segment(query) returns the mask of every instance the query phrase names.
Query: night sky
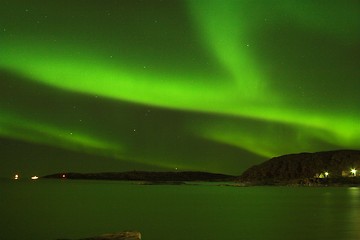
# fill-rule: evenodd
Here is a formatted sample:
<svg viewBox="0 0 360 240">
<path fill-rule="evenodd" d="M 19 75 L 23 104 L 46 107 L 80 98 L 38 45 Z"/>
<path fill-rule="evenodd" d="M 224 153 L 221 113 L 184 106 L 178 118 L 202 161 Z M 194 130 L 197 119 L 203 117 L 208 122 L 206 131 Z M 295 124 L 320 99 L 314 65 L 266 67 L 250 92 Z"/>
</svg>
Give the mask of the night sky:
<svg viewBox="0 0 360 240">
<path fill-rule="evenodd" d="M 1 0 L 0 13 L 0 176 L 11 176 L 16 173 L 27 175 L 40 175 L 64 171 L 92 172 L 97 171 L 160 170 L 195 170 L 239 174 L 248 167 L 278 155 L 297 152 L 360 148 L 360 2 L 356 0 L 306 0 L 252 1 L 194 0 L 188 1 L 162 0 Z"/>
</svg>

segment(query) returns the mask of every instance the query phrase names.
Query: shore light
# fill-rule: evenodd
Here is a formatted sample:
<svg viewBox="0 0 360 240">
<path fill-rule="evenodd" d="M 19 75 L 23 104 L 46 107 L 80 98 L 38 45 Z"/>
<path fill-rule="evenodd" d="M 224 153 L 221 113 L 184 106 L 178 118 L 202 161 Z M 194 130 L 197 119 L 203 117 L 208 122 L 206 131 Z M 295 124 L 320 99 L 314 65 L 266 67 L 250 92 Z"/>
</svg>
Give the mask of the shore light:
<svg viewBox="0 0 360 240">
<path fill-rule="evenodd" d="M 327 177 L 329 176 L 329 172 L 325 172 L 324 174 L 326 178 Z"/>
<path fill-rule="evenodd" d="M 357 170 L 353 168 L 352 170 L 351 168 L 351 174 L 352 172 L 353 176 L 356 176 Z"/>
<path fill-rule="evenodd" d="M 14 179 L 17 180 L 19 179 L 19 175 L 17 174 L 15 174 Z"/>
<path fill-rule="evenodd" d="M 32 180 L 36 180 L 40 177 L 36 176 L 32 176 L 31 178 Z"/>
</svg>

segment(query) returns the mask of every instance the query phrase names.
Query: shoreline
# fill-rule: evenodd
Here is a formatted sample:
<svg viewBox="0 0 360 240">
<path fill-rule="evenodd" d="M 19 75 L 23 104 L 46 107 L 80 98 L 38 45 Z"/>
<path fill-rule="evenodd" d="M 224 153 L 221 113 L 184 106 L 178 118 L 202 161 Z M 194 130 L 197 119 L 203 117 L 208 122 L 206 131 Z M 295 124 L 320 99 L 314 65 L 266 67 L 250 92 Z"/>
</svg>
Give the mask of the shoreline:
<svg viewBox="0 0 360 240">
<path fill-rule="evenodd" d="M 239 184 L 243 186 L 288 186 L 311 187 L 343 187 L 341 186 L 348 187 L 360 187 L 360 177 L 339 177 L 337 178 L 314 178 L 292 179 L 266 179 L 250 181 L 240 181 Z"/>
</svg>

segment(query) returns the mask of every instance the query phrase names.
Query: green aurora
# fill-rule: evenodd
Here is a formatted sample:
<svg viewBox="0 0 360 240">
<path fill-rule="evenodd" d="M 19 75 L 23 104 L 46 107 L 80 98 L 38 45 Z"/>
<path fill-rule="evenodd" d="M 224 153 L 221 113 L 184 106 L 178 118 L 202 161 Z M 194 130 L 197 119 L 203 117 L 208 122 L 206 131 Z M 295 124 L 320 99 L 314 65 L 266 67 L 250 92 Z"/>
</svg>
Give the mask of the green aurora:
<svg viewBox="0 0 360 240">
<path fill-rule="evenodd" d="M 274 156 L 295 152 L 328 150 L 344 148 L 360 148 L 360 4 L 357 0 L 341 1 L 299 1 L 193 0 L 189 1 L 159 0 L 94 0 L 88 1 L 4 0 L 0 12 L 0 131 L 1 153 L 0 175 L 8 176 L 16 172 L 27 174 L 43 174 L 60 171 L 181 170 L 198 170 L 239 174 L 248 167 Z"/>
</svg>

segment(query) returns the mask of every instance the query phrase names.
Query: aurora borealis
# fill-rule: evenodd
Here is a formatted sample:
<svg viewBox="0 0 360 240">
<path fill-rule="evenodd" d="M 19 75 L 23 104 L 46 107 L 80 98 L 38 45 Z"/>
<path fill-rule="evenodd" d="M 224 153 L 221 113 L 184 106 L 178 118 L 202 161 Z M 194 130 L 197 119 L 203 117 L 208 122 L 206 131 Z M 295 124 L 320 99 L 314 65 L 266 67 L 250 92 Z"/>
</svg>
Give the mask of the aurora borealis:
<svg viewBox="0 0 360 240">
<path fill-rule="evenodd" d="M 355 0 L 343 1 L 287 1 L 197 0 L 184 1 L 166 0 L 96 0 L 86 1 L 6 0 L 1 2 L 0 17 L 0 130 L 1 148 L 0 175 L 9 175 L 16 171 L 40 174 L 63 171 L 184 170 L 196 170 L 239 174 L 248 167 L 274 156 L 296 152 L 360 148 L 360 2 Z"/>
</svg>

